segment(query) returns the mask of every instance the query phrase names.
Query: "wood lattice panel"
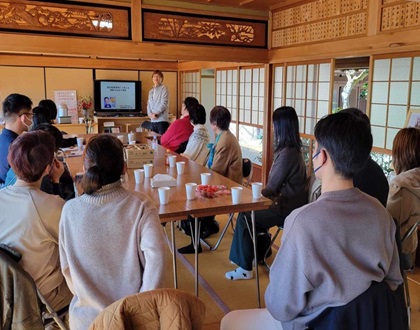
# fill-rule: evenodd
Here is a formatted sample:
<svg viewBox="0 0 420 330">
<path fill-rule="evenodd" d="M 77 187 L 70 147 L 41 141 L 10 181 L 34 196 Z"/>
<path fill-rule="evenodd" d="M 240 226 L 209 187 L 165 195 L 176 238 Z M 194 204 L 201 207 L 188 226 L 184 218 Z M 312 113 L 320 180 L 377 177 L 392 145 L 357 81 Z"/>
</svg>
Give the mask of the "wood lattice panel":
<svg viewBox="0 0 420 330">
<path fill-rule="evenodd" d="M 80 4 L 75 5 L 69 4 L 61 4 L 33 1 L 0 1 L 0 29 L 5 30 L 38 32 L 50 34 L 59 34 L 76 35 L 126 39 L 130 38 L 130 9 L 122 7 Z"/>
<path fill-rule="evenodd" d="M 319 0 L 287 9 L 273 12 L 273 21 L 272 48 L 290 46 L 300 44 L 317 42 L 361 35 L 365 35 L 367 30 L 367 12 L 368 0 L 349 1 L 345 0 Z"/>
<path fill-rule="evenodd" d="M 420 3 L 412 1 L 390 0 L 383 0 L 381 11 L 381 31 L 387 31 L 406 28 L 411 27 L 420 26 Z"/>
<path fill-rule="evenodd" d="M 240 47 L 250 47 L 267 48 L 267 21 L 239 19 L 230 19 L 214 16 L 197 15 L 146 9 L 142 11 L 143 35 L 143 41 L 154 41 L 190 43 L 221 45 L 226 45 Z"/>
</svg>

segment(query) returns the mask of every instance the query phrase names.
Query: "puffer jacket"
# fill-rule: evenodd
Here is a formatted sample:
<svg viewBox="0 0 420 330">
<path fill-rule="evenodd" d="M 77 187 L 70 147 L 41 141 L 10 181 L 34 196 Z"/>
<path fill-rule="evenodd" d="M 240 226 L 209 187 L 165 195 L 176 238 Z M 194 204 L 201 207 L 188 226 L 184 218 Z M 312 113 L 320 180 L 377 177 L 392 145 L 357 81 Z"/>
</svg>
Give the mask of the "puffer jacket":
<svg viewBox="0 0 420 330">
<path fill-rule="evenodd" d="M 400 232 L 402 238 L 408 230 L 418 221 L 420 221 L 420 168 L 415 168 L 408 171 L 403 172 L 393 178 L 390 184 L 390 188 L 387 205 L 387 209 L 396 220 L 397 220 L 401 227 Z M 412 234 L 402 247 L 404 253 L 410 253 L 415 251 L 418 245 L 417 238 L 417 234 Z"/>
<path fill-rule="evenodd" d="M 109 306 L 99 314 L 89 328 L 89 330 L 173 330 L 197 330 L 201 329 L 204 321 L 205 313 L 205 305 L 200 299 L 185 292 L 175 289 L 158 289 L 128 296 L 117 301 Z"/>
</svg>

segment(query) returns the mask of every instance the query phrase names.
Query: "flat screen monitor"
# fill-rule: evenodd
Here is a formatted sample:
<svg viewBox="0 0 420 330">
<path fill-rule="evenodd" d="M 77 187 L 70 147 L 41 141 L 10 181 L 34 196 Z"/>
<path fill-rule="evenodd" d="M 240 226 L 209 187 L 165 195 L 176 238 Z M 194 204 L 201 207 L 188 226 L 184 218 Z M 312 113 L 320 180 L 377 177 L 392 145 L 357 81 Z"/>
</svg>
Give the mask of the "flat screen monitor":
<svg viewBox="0 0 420 330">
<path fill-rule="evenodd" d="M 95 111 L 98 116 L 127 115 L 140 115 L 142 111 L 141 106 L 141 81 L 103 80 L 94 80 L 94 95 Z"/>
</svg>

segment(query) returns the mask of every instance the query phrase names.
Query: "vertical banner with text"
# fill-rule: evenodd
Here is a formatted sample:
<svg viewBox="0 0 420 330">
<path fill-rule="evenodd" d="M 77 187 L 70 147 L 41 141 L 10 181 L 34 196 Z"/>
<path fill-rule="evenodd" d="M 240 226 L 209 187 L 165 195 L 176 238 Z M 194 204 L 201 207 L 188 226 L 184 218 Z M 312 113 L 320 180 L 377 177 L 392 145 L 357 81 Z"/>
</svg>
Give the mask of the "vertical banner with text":
<svg viewBox="0 0 420 330">
<path fill-rule="evenodd" d="M 58 112 L 58 116 L 60 116 L 60 108 L 66 108 L 67 106 L 68 112 L 68 116 L 71 116 L 71 122 L 74 123 L 78 123 L 77 97 L 76 90 L 55 90 L 54 93 L 54 100 L 56 104 L 59 111 Z"/>
</svg>

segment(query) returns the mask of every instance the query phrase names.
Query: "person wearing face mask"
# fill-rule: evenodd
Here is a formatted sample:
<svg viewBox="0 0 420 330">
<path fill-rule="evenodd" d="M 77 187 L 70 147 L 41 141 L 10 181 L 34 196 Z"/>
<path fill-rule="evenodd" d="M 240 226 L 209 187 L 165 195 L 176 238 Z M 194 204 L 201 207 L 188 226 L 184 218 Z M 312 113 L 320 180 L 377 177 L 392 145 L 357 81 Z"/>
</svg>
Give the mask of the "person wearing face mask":
<svg viewBox="0 0 420 330">
<path fill-rule="evenodd" d="M 3 115 L 5 122 L 5 126 L 0 135 L 0 187 L 4 184 L 8 170 L 9 170 L 10 166 L 7 159 L 10 144 L 22 133 L 29 130 L 32 126 L 32 102 L 30 98 L 24 95 L 14 93 L 7 96 L 3 103 Z"/>
<path fill-rule="evenodd" d="M 318 200 L 295 210 L 287 217 L 282 235 L 280 248 L 270 269 L 268 286 L 265 292 L 265 309 L 243 310 L 231 312 L 224 317 L 220 329 L 285 329 L 309 329 L 319 328 L 337 329 L 345 325 L 349 329 L 360 329 L 369 324 L 368 328 L 407 329 L 404 298 L 398 295 L 402 292 L 394 292 L 403 282 L 400 269 L 399 255 L 396 240 L 396 226 L 392 217 L 377 199 L 366 194 L 354 187 L 353 176 L 366 166 L 372 146 L 372 135 L 364 120 L 347 113 L 336 113 L 323 118 L 315 126 L 315 154 L 312 162 L 317 176 L 322 182 L 322 193 Z M 308 324 L 325 311 L 323 321 L 318 324 Z M 348 307 L 349 313 L 332 313 L 336 307 L 340 312 L 341 306 Z M 353 300 L 363 294 L 365 299 L 359 304 L 352 304 Z M 384 315 L 392 315 L 383 325 Z"/>
</svg>

